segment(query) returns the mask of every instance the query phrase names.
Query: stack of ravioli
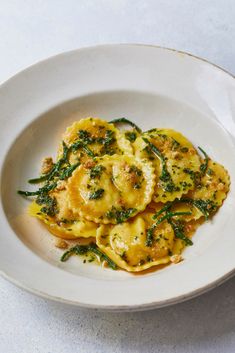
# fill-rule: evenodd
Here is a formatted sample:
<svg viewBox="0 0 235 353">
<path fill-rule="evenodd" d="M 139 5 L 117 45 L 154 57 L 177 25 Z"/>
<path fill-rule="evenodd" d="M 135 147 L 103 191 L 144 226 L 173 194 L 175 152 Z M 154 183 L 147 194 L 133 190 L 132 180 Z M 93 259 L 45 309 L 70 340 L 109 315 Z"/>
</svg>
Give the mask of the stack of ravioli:
<svg viewBox="0 0 235 353">
<path fill-rule="evenodd" d="M 223 166 L 211 160 L 202 149 L 196 150 L 192 143 L 180 133 L 173 130 L 156 128 L 143 132 L 133 123 L 125 119 L 114 120 L 112 124 L 97 118 L 87 118 L 75 122 L 68 128 L 62 137 L 57 159 L 39 178 L 31 179 L 31 183 L 43 183 L 37 192 L 19 192 L 27 196 L 36 196 L 30 207 L 30 214 L 40 219 L 53 235 L 64 239 L 68 242 L 77 240 L 78 245 L 81 238 L 86 238 L 100 254 L 104 254 L 104 259 L 110 259 L 118 268 L 133 272 L 142 271 L 154 266 L 180 261 L 183 247 L 192 245 L 191 237 L 199 225 L 213 216 L 222 204 L 229 190 L 230 178 Z M 130 123 L 130 129 L 124 130 L 120 123 Z"/>
</svg>

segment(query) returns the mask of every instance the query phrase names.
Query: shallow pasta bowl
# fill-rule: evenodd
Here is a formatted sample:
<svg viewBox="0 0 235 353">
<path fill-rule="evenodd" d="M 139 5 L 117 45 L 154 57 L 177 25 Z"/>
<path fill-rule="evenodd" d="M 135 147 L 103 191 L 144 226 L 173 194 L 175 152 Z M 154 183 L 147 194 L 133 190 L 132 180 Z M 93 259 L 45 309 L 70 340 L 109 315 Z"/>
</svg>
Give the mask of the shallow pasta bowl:
<svg viewBox="0 0 235 353">
<path fill-rule="evenodd" d="M 1 196 L 0 223 L 1 227 L 0 242 L 0 269 L 4 277 L 23 288 L 39 295 L 62 302 L 90 308 L 114 310 L 141 310 L 160 307 L 179 302 L 195 296 L 216 286 L 234 274 L 235 265 L 235 239 L 234 235 L 235 223 L 234 211 L 235 203 L 235 153 L 233 136 L 235 136 L 235 82 L 232 76 L 221 69 L 203 60 L 184 53 L 159 47 L 132 45 L 109 45 L 78 50 L 56 56 L 32 66 L 13 77 L 0 87 L 1 124 L 2 128 L 0 132 Z M 194 236 L 194 246 L 187 248 L 183 253 L 184 261 L 146 274 L 135 275 L 122 271 L 115 271 L 90 264 L 83 264 L 81 259 L 74 257 L 65 263 L 60 262 L 61 251 L 53 246 L 53 239 L 38 221 L 29 217 L 26 212 L 28 202 L 16 194 L 16 190 L 26 188 L 25 180 L 38 173 L 38 167 L 42 158 L 55 152 L 62 133 L 71 122 L 86 116 L 97 116 L 109 120 L 115 117 L 125 116 L 134 121 L 145 130 L 155 127 L 169 127 L 180 131 L 185 135 L 197 146 L 202 146 L 213 159 L 223 164 L 231 175 L 231 189 L 223 206 L 213 220 L 200 227 Z"/>
</svg>

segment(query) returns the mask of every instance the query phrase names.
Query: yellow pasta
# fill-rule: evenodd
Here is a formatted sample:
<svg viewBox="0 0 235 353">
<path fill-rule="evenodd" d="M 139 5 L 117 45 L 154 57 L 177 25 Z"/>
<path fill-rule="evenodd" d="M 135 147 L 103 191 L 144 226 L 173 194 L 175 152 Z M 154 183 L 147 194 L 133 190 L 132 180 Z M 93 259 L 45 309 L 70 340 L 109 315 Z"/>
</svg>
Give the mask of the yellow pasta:
<svg viewBox="0 0 235 353">
<path fill-rule="evenodd" d="M 133 156 L 126 156 L 114 155 L 94 159 L 93 164 L 79 166 L 68 181 L 68 195 L 69 205 L 73 212 L 78 214 L 86 219 L 91 220 L 97 223 L 119 223 L 135 215 L 144 209 L 151 200 L 155 183 L 155 179 L 152 166 L 149 162 L 140 160 Z"/>
<path fill-rule="evenodd" d="M 112 124 L 98 118 L 89 117 L 75 122 L 69 127 L 66 130 L 62 137 L 62 141 L 68 146 L 75 145 L 69 156 L 69 160 L 71 164 L 78 162 L 78 161 L 82 163 L 87 161 L 92 155 L 97 156 L 102 156 L 106 154 L 110 155 L 117 154 L 134 154 L 129 140 Z M 63 145 L 61 142 L 58 155 L 58 158 L 62 157 Z M 90 150 L 90 154 L 86 152 Z"/>
<path fill-rule="evenodd" d="M 137 272 L 142 271 L 154 266 L 162 264 L 166 264 L 170 262 L 170 257 L 174 243 L 174 233 L 170 225 L 165 221 L 156 229 L 154 234 L 155 240 L 152 247 L 146 246 L 146 229 L 154 222 L 152 219 L 153 213 L 149 212 L 145 212 L 142 214 L 138 215 L 134 218 L 121 224 L 115 225 L 101 225 L 97 232 L 97 244 L 101 250 L 121 268 L 131 272 Z"/>
<path fill-rule="evenodd" d="M 190 172 L 193 173 L 199 172 L 201 161 L 197 152 L 193 146 L 182 134 L 170 129 L 154 129 L 145 133 L 140 137 L 138 137 L 134 143 L 135 154 L 140 158 L 150 160 L 153 162 L 157 178 L 157 181 L 153 197 L 154 202 L 168 202 L 180 197 L 194 187 L 194 180 L 192 180 Z M 154 148 L 157 148 L 156 152 L 154 152 Z"/>
<path fill-rule="evenodd" d="M 60 238 L 68 240 L 74 240 L 80 238 L 88 238 L 96 236 L 97 224 L 90 222 L 86 220 L 76 218 L 76 220 L 72 220 L 62 219 L 60 221 L 56 221 L 55 218 L 49 216 L 42 212 L 41 211 L 41 207 L 36 202 L 32 202 L 29 208 L 29 213 L 30 215 L 39 219 L 45 224 L 50 233 Z"/>
</svg>

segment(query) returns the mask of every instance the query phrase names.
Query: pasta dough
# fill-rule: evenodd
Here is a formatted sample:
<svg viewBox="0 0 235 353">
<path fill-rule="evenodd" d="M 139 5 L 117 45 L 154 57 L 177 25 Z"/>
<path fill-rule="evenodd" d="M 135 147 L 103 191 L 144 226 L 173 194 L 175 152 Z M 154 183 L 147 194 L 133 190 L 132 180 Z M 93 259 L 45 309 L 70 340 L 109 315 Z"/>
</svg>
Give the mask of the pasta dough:
<svg viewBox="0 0 235 353">
<path fill-rule="evenodd" d="M 73 212 L 78 214 L 84 218 L 99 223 L 120 223 L 142 211 L 151 200 L 155 183 L 155 179 L 153 169 L 151 163 L 137 159 L 133 156 L 124 156 L 114 155 L 97 158 L 91 163 L 82 165 L 74 172 L 72 177 L 68 180 L 68 193 L 69 205 Z"/>
<path fill-rule="evenodd" d="M 157 178 L 157 181 L 153 197 L 154 202 L 168 202 L 180 197 L 191 189 L 193 189 L 195 184 L 191 177 L 190 173 L 195 173 L 199 172 L 201 163 L 199 155 L 193 146 L 182 134 L 170 129 L 154 129 L 143 134 L 143 136 L 137 138 L 134 144 L 135 153 L 139 158 L 151 160 L 154 165 Z M 154 152 L 154 148 L 156 148 L 156 152 Z"/>
<path fill-rule="evenodd" d="M 87 161 L 92 155 L 97 156 L 120 154 L 132 154 L 133 152 L 130 142 L 113 124 L 110 124 L 103 120 L 96 118 L 89 117 L 75 122 L 69 127 L 66 130 L 62 137 L 62 141 L 68 146 L 74 146 L 69 156 L 69 160 L 72 165 L 78 161 L 82 163 Z M 58 157 L 59 159 L 62 155 L 63 147 L 61 143 L 59 150 Z M 90 151 L 90 153 L 86 151 Z"/>
<path fill-rule="evenodd" d="M 98 228 L 97 235 L 97 244 L 103 252 L 111 258 L 119 267 L 132 272 L 142 271 L 154 266 L 161 264 L 166 264 L 170 262 L 170 254 L 171 256 L 174 243 L 174 233 L 170 224 L 165 221 L 155 230 L 153 246 L 150 247 L 146 246 L 146 230 L 153 222 L 152 217 L 154 213 L 146 211 L 144 213 L 136 216 L 135 218 L 121 224 L 115 225 L 102 225 Z"/>
</svg>

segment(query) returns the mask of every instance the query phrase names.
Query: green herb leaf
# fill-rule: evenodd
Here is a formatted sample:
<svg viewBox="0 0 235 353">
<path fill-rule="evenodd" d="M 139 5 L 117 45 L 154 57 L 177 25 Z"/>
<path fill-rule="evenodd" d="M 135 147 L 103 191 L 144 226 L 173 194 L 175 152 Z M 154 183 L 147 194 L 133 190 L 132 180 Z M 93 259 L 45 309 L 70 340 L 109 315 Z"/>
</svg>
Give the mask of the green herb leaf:
<svg viewBox="0 0 235 353">
<path fill-rule="evenodd" d="M 96 165 L 96 166 L 91 168 L 90 171 L 90 178 L 93 179 L 98 178 L 98 179 L 100 178 L 102 173 L 106 168 L 104 166 L 100 165 Z"/>
<path fill-rule="evenodd" d="M 204 162 L 205 163 L 201 164 L 200 168 L 202 176 L 203 174 L 204 176 L 206 172 L 208 167 L 209 157 L 205 151 L 200 147 L 198 145 L 198 149 L 201 151 L 204 156 Z"/>
<path fill-rule="evenodd" d="M 49 216 L 53 217 L 58 211 L 57 207 L 57 203 L 56 198 L 50 196 L 46 194 L 42 194 L 38 196 L 36 200 L 36 203 L 40 205 L 44 205 L 44 207 L 42 207 L 40 211 L 48 215 Z"/>
<path fill-rule="evenodd" d="M 28 197 L 29 196 L 34 196 L 39 195 L 43 193 L 47 193 L 53 189 L 57 186 L 57 183 L 51 183 L 53 184 L 48 184 L 44 186 L 36 191 L 24 191 L 18 190 L 17 193 L 24 196 Z"/>
<path fill-rule="evenodd" d="M 191 245 L 189 246 L 193 245 L 193 243 L 183 232 L 183 227 L 180 222 L 177 223 L 172 221 L 172 219 L 169 219 L 168 221 L 171 225 L 174 231 L 175 237 L 180 239 L 184 241 L 186 245 Z"/>
<path fill-rule="evenodd" d="M 114 219 L 118 222 L 116 223 L 122 223 L 132 216 L 136 211 L 136 209 L 134 208 L 127 208 L 129 209 L 124 208 L 118 209 L 113 206 L 110 211 L 107 212 L 106 215 L 109 219 Z"/>
<path fill-rule="evenodd" d="M 89 200 L 93 200 L 102 198 L 104 193 L 104 189 L 100 188 L 102 189 L 98 189 L 89 195 Z"/>
<path fill-rule="evenodd" d="M 51 170 L 50 172 L 46 174 L 41 176 L 41 177 L 30 179 L 29 178 L 28 183 L 32 184 L 36 184 L 41 183 L 45 181 L 50 177 L 51 173 Z"/>
<path fill-rule="evenodd" d="M 110 121 L 109 122 L 109 123 L 118 124 L 127 124 L 131 126 L 136 129 L 137 132 L 141 133 L 142 131 L 136 124 L 129 120 L 123 117 L 121 118 L 114 119 Z"/>
<path fill-rule="evenodd" d="M 160 210 L 151 218 L 153 219 L 157 219 L 159 216 L 160 215 L 164 212 L 170 209 L 171 208 L 173 203 L 171 202 L 169 203 L 168 203 Z"/>
<path fill-rule="evenodd" d="M 154 231 L 159 224 L 166 220 L 168 220 L 172 218 L 172 217 L 184 215 L 191 215 L 191 212 L 167 212 L 167 213 L 156 221 L 147 231 L 146 247 L 147 246 L 151 246 L 153 242 L 153 235 Z"/>
<path fill-rule="evenodd" d="M 127 140 L 128 140 L 132 143 L 136 140 L 137 136 L 137 134 L 135 132 L 131 131 L 127 131 L 126 133 L 125 131 L 125 136 Z"/>
<path fill-rule="evenodd" d="M 109 267 L 115 270 L 117 269 L 117 265 L 105 254 L 98 248 L 96 244 L 90 244 L 88 245 L 77 245 L 71 248 L 63 254 L 60 260 L 63 262 L 67 261 L 70 256 L 73 255 L 85 255 L 89 253 L 90 252 L 95 254 L 99 257 L 101 261 L 106 261 Z"/>
<path fill-rule="evenodd" d="M 200 211 L 201 211 L 204 216 L 207 221 L 209 219 L 210 213 L 215 211 L 217 207 L 215 203 L 214 204 L 212 200 L 193 199 L 187 198 L 183 198 L 178 201 L 179 202 L 183 202 L 191 204 L 195 207 Z"/>
<path fill-rule="evenodd" d="M 95 142 L 95 140 L 87 130 L 79 130 L 78 135 L 79 135 L 79 139 L 84 143 L 87 144 L 91 144 Z"/>
<path fill-rule="evenodd" d="M 70 166 L 64 170 L 62 172 L 59 177 L 60 180 L 63 180 L 69 178 L 72 174 L 75 169 L 80 165 L 80 162 L 78 162 Z"/>
<path fill-rule="evenodd" d="M 178 191 L 179 189 L 179 188 L 175 186 L 171 177 L 170 173 L 168 172 L 166 163 L 165 158 L 158 148 L 146 138 L 142 137 L 142 138 L 144 141 L 149 147 L 154 154 L 160 159 L 162 166 L 162 171 L 160 177 L 159 177 L 162 182 L 163 180 L 164 184 L 163 183 L 162 188 L 165 190 L 163 191 L 169 192 Z"/>
</svg>

